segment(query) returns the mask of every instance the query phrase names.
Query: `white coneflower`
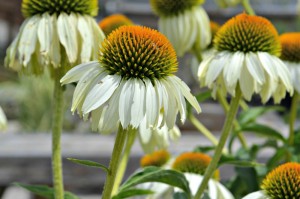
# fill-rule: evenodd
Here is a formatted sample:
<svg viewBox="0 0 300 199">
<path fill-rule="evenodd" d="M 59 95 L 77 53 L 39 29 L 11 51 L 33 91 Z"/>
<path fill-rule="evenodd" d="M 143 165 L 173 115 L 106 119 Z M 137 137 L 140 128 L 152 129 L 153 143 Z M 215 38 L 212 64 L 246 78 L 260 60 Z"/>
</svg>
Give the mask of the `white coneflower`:
<svg viewBox="0 0 300 199">
<path fill-rule="evenodd" d="M 0 108 L 0 131 L 5 129 L 7 124 L 7 120 L 5 115 L 1 107 Z"/>
<path fill-rule="evenodd" d="M 243 199 L 277 199 L 281 198 L 290 199 L 296 199 L 300 198 L 300 164 L 298 163 L 293 163 L 289 162 L 282 165 L 281 165 L 270 172 L 263 181 L 261 187 L 262 190 L 248 194 L 247 196 L 243 197 Z"/>
<path fill-rule="evenodd" d="M 211 39 L 211 35 L 209 25 L 209 19 L 207 14 L 203 8 L 199 6 L 204 3 L 204 0 L 149 0 L 153 10 L 159 17 L 158 27 L 161 32 L 166 35 L 173 45 L 178 56 L 182 56 L 193 48 L 199 50 L 206 48 L 209 44 Z"/>
<path fill-rule="evenodd" d="M 114 132 L 120 123 L 123 129 L 130 127 L 137 129 L 145 118 L 146 127 L 167 125 L 169 129 L 173 128 L 178 111 L 180 112 L 182 123 L 186 118 L 186 105 L 185 98 L 189 101 L 196 110 L 200 113 L 200 107 L 195 97 L 191 95 L 190 90 L 186 84 L 173 74 L 177 69 L 178 64 L 175 51 L 165 36 L 154 30 L 145 27 L 137 26 L 123 26 L 112 32 L 103 43 L 100 51 L 99 61 L 95 61 L 79 65 L 71 70 L 61 79 L 61 83 L 65 84 L 73 82 L 78 82 L 74 94 L 72 106 L 72 112 L 76 110 L 85 117 L 91 113 L 91 116 L 93 129 L 97 129 L 102 132 Z M 159 124 L 159 117 L 161 111 L 162 113 L 162 120 Z"/>
<path fill-rule="evenodd" d="M 97 53 L 98 46 L 104 38 L 103 33 L 92 16 L 96 16 L 98 9 L 98 0 L 76 0 L 72 1 L 52 0 L 23 0 L 22 5 L 22 13 L 26 19 L 22 25 L 18 34 L 8 49 L 5 61 L 5 65 L 15 70 L 31 74 L 41 74 L 46 67 L 55 68 L 64 66 L 66 71 L 71 67 L 82 62 L 86 62 L 97 58 Z"/>
<path fill-rule="evenodd" d="M 287 65 L 290 72 L 294 89 L 299 93 L 300 93 L 300 79 L 299 81 L 300 73 L 300 33 L 285 33 L 280 36 L 280 40 L 282 48 L 281 58 L 286 65 Z"/>
<path fill-rule="evenodd" d="M 230 93 L 234 97 L 236 88 L 239 84 L 243 96 L 246 100 L 250 100 L 253 94 L 256 93 L 260 95 L 264 104 L 272 95 L 276 104 L 284 97 L 287 91 L 293 93 L 290 74 L 286 66 L 277 56 L 280 56 L 281 47 L 278 34 L 276 30 L 270 22 L 264 18 L 256 16 L 250 16 L 246 14 L 240 14 L 230 20 L 221 27 L 214 40 L 214 46 L 217 51 L 211 56 L 206 59 L 200 64 L 198 74 L 201 85 L 211 87 L 215 92 L 218 88 L 222 94 Z"/>
<path fill-rule="evenodd" d="M 205 154 L 196 152 L 187 152 L 180 155 L 176 158 L 172 164 L 172 169 L 182 172 L 185 176 L 189 184 L 192 195 L 196 194 L 198 188 L 202 181 L 204 173 L 211 160 L 209 156 Z M 165 198 L 172 199 L 175 192 L 180 192 L 181 190 L 161 183 L 157 183 L 146 183 L 139 186 L 144 189 L 149 189 L 155 192 L 154 194 L 148 196 L 147 199 L 156 199 Z M 216 180 L 214 179 L 210 179 L 208 185 L 207 193 L 210 199 L 234 199 L 233 195 L 228 191 L 226 187 Z M 157 163 L 162 161 L 156 161 L 155 157 L 148 158 L 143 162 L 146 162 L 146 166 L 151 165 L 156 165 Z M 218 179 L 218 171 L 216 171 L 214 177 Z M 163 158 L 157 158 L 159 160 Z"/>
</svg>

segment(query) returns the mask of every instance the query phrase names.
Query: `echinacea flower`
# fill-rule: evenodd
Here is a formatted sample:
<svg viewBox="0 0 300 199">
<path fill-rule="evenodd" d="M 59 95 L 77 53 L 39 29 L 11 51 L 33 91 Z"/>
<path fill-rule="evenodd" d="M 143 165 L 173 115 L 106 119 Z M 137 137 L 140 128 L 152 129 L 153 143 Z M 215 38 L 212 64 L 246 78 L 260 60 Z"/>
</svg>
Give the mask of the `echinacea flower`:
<svg viewBox="0 0 300 199">
<path fill-rule="evenodd" d="M 114 30 L 122 26 L 127 25 L 134 25 L 134 23 L 128 18 L 124 15 L 120 14 L 115 14 L 108 16 L 101 20 L 99 23 L 100 28 L 101 28 L 106 36 L 108 35 Z"/>
<path fill-rule="evenodd" d="M 291 74 L 291 77 L 294 89 L 299 93 L 300 93 L 300 43 L 300 33 L 285 33 L 280 36 L 281 46 L 282 44 L 282 50 L 281 57 L 280 57 L 287 66 Z"/>
<path fill-rule="evenodd" d="M 154 152 L 150 154 L 146 154 L 143 158 L 142 156 L 140 163 L 141 167 L 151 166 L 155 166 L 160 167 L 167 163 L 167 162 L 170 158 L 170 155 L 168 151 L 164 150 L 160 150 L 158 151 L 154 151 Z"/>
<path fill-rule="evenodd" d="M 202 153 L 196 152 L 189 152 L 179 155 L 173 162 L 171 168 L 183 173 L 189 183 L 189 185 L 192 195 L 195 195 L 198 189 L 198 188 L 202 181 L 203 177 L 202 175 L 209 164 L 211 159 L 208 155 Z M 148 196 L 147 199 L 157 199 L 164 198 L 169 199 L 173 198 L 174 193 L 181 192 L 181 190 L 161 183 L 146 183 L 141 185 L 140 188 L 149 189 L 155 192 L 154 194 Z M 207 193 L 210 199 L 233 199 L 233 196 L 221 183 L 214 179 L 210 179 L 208 185 Z M 218 179 L 218 172 L 216 172 L 216 176 Z"/>
<path fill-rule="evenodd" d="M 261 191 L 254 192 L 244 197 L 243 199 L 279 199 L 283 198 L 290 199 L 296 199 L 300 198 L 300 164 L 298 163 L 293 163 L 289 162 L 291 163 L 286 163 L 282 165 L 281 165 L 270 172 L 265 178 L 262 183 L 261 187 Z"/>
<path fill-rule="evenodd" d="M 146 127 L 167 125 L 169 129 L 173 128 L 179 110 L 182 123 L 186 118 L 186 98 L 197 111 L 200 112 L 200 107 L 195 97 L 191 95 L 190 90 L 186 84 L 173 74 L 177 69 L 178 65 L 175 52 L 172 46 L 165 36 L 155 30 L 140 26 L 122 26 L 110 34 L 104 41 L 100 50 L 99 60 L 82 64 L 72 69 L 61 79 L 61 83 L 65 84 L 73 82 L 78 82 L 77 86 L 75 90 L 71 109 L 73 112 L 77 109 L 80 114 L 86 117 L 91 113 L 92 124 L 92 128 L 101 132 L 114 132 L 119 124 L 126 130 L 129 126 L 136 130 L 145 119 Z M 162 114 L 162 119 L 159 124 L 160 111 Z"/>
<path fill-rule="evenodd" d="M 237 86 L 239 86 L 243 96 L 246 100 L 250 100 L 253 94 L 256 93 L 260 95 L 264 104 L 272 95 L 276 104 L 285 96 L 287 92 L 293 93 L 290 74 L 286 65 L 276 56 L 280 56 L 281 48 L 279 37 L 275 28 L 267 19 L 257 16 L 250 16 L 243 13 L 231 19 L 222 26 L 218 32 L 214 40 L 214 46 L 217 51 L 214 54 L 207 58 L 200 64 L 198 74 L 200 82 L 202 86 L 207 86 L 215 91 L 219 90 L 221 94 L 226 95 L 227 92 L 234 97 Z"/>
<path fill-rule="evenodd" d="M 7 120 L 5 115 L 1 107 L 0 108 L 0 130 L 4 130 L 5 129 L 7 124 Z"/>
<path fill-rule="evenodd" d="M 223 8 L 230 7 L 238 5 L 241 1 L 242 0 L 215 0 L 218 5 Z"/>
<path fill-rule="evenodd" d="M 98 9 L 98 0 L 76 0 L 72 1 L 52 0 L 23 0 L 22 5 L 22 12 L 25 19 L 16 38 L 7 50 L 5 65 L 15 70 L 31 74 L 39 74 L 43 73 L 44 69 L 48 67 L 51 69 L 59 67 L 62 67 L 66 70 L 73 66 L 82 62 L 86 62 L 97 58 L 98 52 L 97 53 L 98 46 L 104 38 L 104 34 L 100 29 L 92 16 L 96 16 Z"/>
<path fill-rule="evenodd" d="M 162 126 L 147 126 L 145 117 L 144 119 L 140 125 L 138 131 L 138 135 L 141 145 L 145 153 L 150 153 L 156 150 L 167 149 L 170 144 L 170 140 L 173 141 L 177 140 L 181 135 L 180 129 L 175 125 L 171 128 L 169 129 L 166 124 Z M 163 118 L 162 114 L 160 114 L 158 123 L 161 123 Z"/>
<path fill-rule="evenodd" d="M 205 49 L 209 44 L 211 39 L 211 35 L 209 25 L 209 19 L 207 14 L 203 8 L 199 6 L 204 3 L 204 0 L 176 0 L 178 1 L 170 0 L 150 0 L 150 3 L 153 10 L 159 17 L 158 27 L 161 32 L 166 35 L 171 42 L 174 47 L 177 54 L 180 57 L 193 48 L 199 50 Z"/>
</svg>

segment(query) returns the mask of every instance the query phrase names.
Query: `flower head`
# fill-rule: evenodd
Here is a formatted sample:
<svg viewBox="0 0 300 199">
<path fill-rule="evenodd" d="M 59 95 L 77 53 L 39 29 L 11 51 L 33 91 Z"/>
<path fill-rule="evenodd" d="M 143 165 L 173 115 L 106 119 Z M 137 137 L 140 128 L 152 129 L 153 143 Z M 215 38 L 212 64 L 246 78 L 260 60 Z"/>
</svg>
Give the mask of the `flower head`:
<svg viewBox="0 0 300 199">
<path fill-rule="evenodd" d="M 105 18 L 99 22 L 99 25 L 101 29 L 102 29 L 105 34 L 105 35 L 109 35 L 112 31 L 122 26 L 127 25 L 134 25 L 134 23 L 128 18 L 124 15 L 120 14 L 114 14 Z"/>
<path fill-rule="evenodd" d="M 295 91 L 296 89 L 299 94 L 300 90 L 300 83 L 299 79 L 300 73 L 300 54 L 299 56 L 300 48 L 300 33 L 285 33 L 280 36 L 280 40 L 282 48 L 282 52 L 281 57 L 280 57 L 287 66 L 290 71 L 293 84 Z"/>
<path fill-rule="evenodd" d="M 273 25 L 266 18 L 255 16 L 250 16 L 246 14 L 240 14 L 226 22 L 217 33 L 214 41 L 214 45 L 216 52 L 202 62 L 199 67 L 198 74 L 201 84 L 214 89 L 214 91 L 219 90 L 224 96 L 227 92 L 234 96 L 237 86 L 239 86 L 245 99 L 250 100 L 254 92 L 258 93 L 261 97 L 264 104 L 272 95 L 276 104 L 284 97 L 287 91 L 292 93 L 293 89 L 291 85 L 291 80 L 289 71 L 282 61 L 278 57 L 281 51 L 281 47 L 279 37 Z"/>
<path fill-rule="evenodd" d="M 67 0 L 23 0 L 22 5 L 22 12 L 25 17 L 30 17 L 39 14 L 41 15 L 45 13 L 49 13 L 50 15 L 54 14 L 54 13 L 58 15 L 62 13 L 70 14 L 73 13 L 77 13 L 83 15 L 85 15 L 96 16 L 98 12 L 98 1 L 96 0 L 71 0 L 73 1 Z"/>
<path fill-rule="evenodd" d="M 265 178 L 262 183 L 261 187 L 261 191 L 254 192 L 244 197 L 243 199 L 282 199 L 280 198 L 296 199 L 300 198 L 300 164 L 298 163 L 293 163 L 289 162 L 279 166 L 270 172 Z"/>
<path fill-rule="evenodd" d="M 140 162 L 141 166 L 142 167 L 151 166 L 155 166 L 160 167 L 167 163 L 168 159 L 169 161 L 170 156 L 169 152 L 165 150 L 158 150 L 160 151 L 156 151 L 151 154 L 148 154 L 143 157 L 142 158 Z"/>
<path fill-rule="evenodd" d="M 122 26 L 111 33 L 103 43 L 100 52 L 99 60 L 80 65 L 70 70 L 60 81 L 64 84 L 78 81 L 73 98 L 72 111 L 78 110 L 81 115 L 86 116 L 90 113 L 92 114 L 92 129 L 97 129 L 103 132 L 110 132 L 116 130 L 119 122 L 125 130 L 127 127 L 138 128 L 142 122 L 146 122 L 146 127 L 167 125 L 169 129 L 173 128 L 178 111 L 180 112 L 182 121 L 186 119 L 185 98 L 200 112 L 200 108 L 195 98 L 191 94 L 187 85 L 173 74 L 177 69 L 177 62 L 175 52 L 168 40 L 159 32 L 146 27 L 136 26 Z M 159 122 L 160 113 L 162 113 L 162 120 Z"/>
<path fill-rule="evenodd" d="M 263 181 L 261 186 L 262 190 L 264 190 L 268 196 L 275 199 L 276 198 L 284 198 L 295 199 L 300 198 L 300 164 L 298 163 L 286 163 L 276 168 L 268 174 L 264 180 Z"/>
<path fill-rule="evenodd" d="M 185 53 L 193 48 L 195 50 L 201 50 L 205 48 L 209 45 L 211 39 L 211 35 L 209 27 L 209 19 L 205 11 L 200 6 L 205 0 L 176 0 L 178 1 L 170 0 L 151 0 L 150 3 L 153 10 L 160 18 L 158 24 L 159 30 L 169 38 L 171 42 L 175 49 L 178 56 L 183 56 Z"/>
<path fill-rule="evenodd" d="M 207 155 L 202 153 L 194 152 L 188 152 L 182 154 L 176 158 L 173 164 L 173 169 L 183 172 L 193 173 L 203 175 L 211 160 L 210 156 Z"/>
<path fill-rule="evenodd" d="M 5 129 L 7 124 L 7 120 L 5 115 L 1 107 L 0 108 L 0 131 Z"/>
<path fill-rule="evenodd" d="M 92 17 L 96 15 L 98 9 L 96 0 L 76 0 L 72 1 L 66 0 L 44 0 L 40 1 L 36 0 L 23 0 L 22 5 L 22 10 L 23 14 L 26 18 L 20 29 L 19 33 L 13 42 L 7 50 L 7 54 L 5 60 L 5 65 L 15 70 L 30 74 L 42 74 L 47 67 L 55 74 L 52 70 L 58 67 L 62 67 L 67 70 L 77 64 L 89 61 L 98 57 L 97 51 L 99 43 L 104 39 L 104 35 L 100 28 Z"/>
</svg>

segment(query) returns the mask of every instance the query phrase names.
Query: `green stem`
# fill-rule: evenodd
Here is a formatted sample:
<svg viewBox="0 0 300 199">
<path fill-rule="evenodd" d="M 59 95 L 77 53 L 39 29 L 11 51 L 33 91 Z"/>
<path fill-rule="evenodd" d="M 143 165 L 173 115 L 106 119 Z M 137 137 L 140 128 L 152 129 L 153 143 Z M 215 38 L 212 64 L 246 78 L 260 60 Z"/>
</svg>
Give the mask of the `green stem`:
<svg viewBox="0 0 300 199">
<path fill-rule="evenodd" d="M 251 15 L 255 15 L 255 12 L 251 6 L 249 0 L 242 0 L 242 4 L 244 8 L 247 13 L 247 14 Z"/>
<path fill-rule="evenodd" d="M 57 68 L 55 72 L 56 72 L 54 79 L 54 106 L 52 130 L 52 164 L 53 180 L 55 195 L 55 199 L 63 199 L 64 197 L 63 177 L 62 172 L 62 167 L 61 146 L 61 136 L 63 120 L 63 111 L 64 103 L 63 92 L 63 88 L 61 87 L 60 80 L 62 76 L 62 68 Z"/>
<path fill-rule="evenodd" d="M 222 152 L 223 148 L 230 133 L 232 126 L 234 120 L 237 112 L 238 111 L 239 103 L 241 96 L 242 95 L 239 86 L 238 86 L 236 90 L 236 95 L 232 100 L 230 106 L 222 132 L 221 137 L 220 137 L 218 146 L 216 147 L 214 155 L 208 167 L 207 168 L 205 173 L 201 184 L 195 196 L 195 199 L 200 199 L 204 192 L 207 186 L 209 180 L 212 176 L 214 172 L 218 165 Z"/>
<path fill-rule="evenodd" d="M 223 108 L 226 114 L 228 114 L 229 110 L 229 105 L 224 96 L 218 91 L 217 92 L 217 96 L 218 100 Z M 239 131 L 237 132 L 237 136 L 239 140 L 243 147 L 243 148 L 247 149 L 248 148 L 246 140 L 243 134 Z M 240 126 L 236 119 L 234 119 L 233 123 L 234 127 L 236 130 L 240 129 Z M 242 104 L 241 101 L 243 100 L 240 100 L 240 104 Z M 246 108 L 245 106 L 244 108 Z"/>
<path fill-rule="evenodd" d="M 110 162 L 109 167 L 109 171 L 107 174 L 106 181 L 104 187 L 104 189 L 102 195 L 102 199 L 111 199 L 112 191 L 114 185 L 115 179 L 119 164 L 123 149 L 126 139 L 126 135 L 128 132 L 121 127 L 121 125 L 120 124 L 119 128 L 114 145 L 114 146 Z"/>
<path fill-rule="evenodd" d="M 112 195 L 115 195 L 118 191 L 120 185 L 124 176 L 127 166 L 132 147 L 134 143 L 136 136 L 136 129 L 132 129 L 126 133 L 127 135 L 126 143 L 124 151 L 122 158 L 120 162 L 119 168 L 118 168 L 115 181 L 112 192 Z"/>
<path fill-rule="evenodd" d="M 188 116 L 188 118 L 192 124 L 196 127 L 198 131 L 202 133 L 206 138 L 212 142 L 214 146 L 217 146 L 218 145 L 218 141 L 216 137 L 199 121 L 194 115 L 190 112 Z"/>
<path fill-rule="evenodd" d="M 295 91 L 294 95 L 293 95 L 291 107 L 290 113 L 289 124 L 289 133 L 288 142 L 290 146 L 293 146 L 294 144 L 294 136 L 295 138 L 294 131 L 295 133 L 294 128 L 294 126 L 297 115 L 297 111 L 299 96 L 299 94 Z"/>
</svg>

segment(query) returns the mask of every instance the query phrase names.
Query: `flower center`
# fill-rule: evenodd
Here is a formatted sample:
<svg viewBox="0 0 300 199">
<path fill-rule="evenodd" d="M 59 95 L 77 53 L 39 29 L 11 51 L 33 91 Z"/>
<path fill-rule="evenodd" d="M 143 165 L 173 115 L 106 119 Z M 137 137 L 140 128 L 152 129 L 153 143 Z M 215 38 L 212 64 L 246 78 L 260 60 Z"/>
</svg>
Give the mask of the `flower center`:
<svg viewBox="0 0 300 199">
<path fill-rule="evenodd" d="M 268 196 L 273 199 L 288 198 L 293 199 L 300 198 L 300 164 L 298 163 L 287 163 L 278 167 L 269 173 L 263 181 L 261 186 L 263 190 L 265 190 Z"/>
<path fill-rule="evenodd" d="M 96 0 L 23 0 L 22 5 L 22 12 L 24 16 L 25 17 L 29 17 L 38 14 L 42 14 L 47 12 L 51 14 L 55 14 L 53 13 L 59 14 L 63 12 L 69 14 L 73 12 L 74 13 L 85 14 L 93 16 L 96 16 L 98 12 L 98 1 Z"/>
<path fill-rule="evenodd" d="M 148 78 L 153 82 L 153 80 L 162 78 L 172 74 L 177 71 L 178 64 L 175 51 L 171 44 L 164 35 L 155 30 L 140 26 L 122 26 L 111 33 L 104 41 L 100 50 L 100 54 L 99 61 L 104 68 L 111 74 L 115 74 L 119 75 L 123 78 L 129 79 L 130 78 L 137 78 L 141 79 Z"/>
<path fill-rule="evenodd" d="M 188 153 L 184 153 L 177 157 L 173 164 L 173 169 L 183 172 L 187 172 L 192 173 L 203 175 L 211 160 L 211 158 L 207 155 L 202 153 L 194 152 L 186 152 Z"/>
<path fill-rule="evenodd" d="M 282 50 L 281 59 L 287 61 L 300 63 L 300 33 L 285 33 L 280 36 L 280 41 L 282 46 Z"/>
<path fill-rule="evenodd" d="M 106 36 L 114 30 L 122 26 L 127 25 L 132 25 L 134 24 L 130 19 L 125 16 L 121 14 L 113 14 L 115 15 L 111 15 L 103 19 L 99 24 L 100 28 L 102 29 L 105 34 Z"/>
<path fill-rule="evenodd" d="M 245 53 L 250 52 L 256 52 L 260 51 L 263 52 L 267 52 L 275 56 L 279 56 L 281 51 L 281 47 L 279 37 L 277 32 L 271 22 L 266 19 L 262 17 L 254 16 L 250 16 L 246 14 L 241 14 L 231 19 L 223 25 L 217 33 L 214 42 L 215 48 L 219 51 L 228 51 L 235 52 L 240 51 Z"/>
<path fill-rule="evenodd" d="M 164 165 L 169 159 L 170 158 L 170 154 L 167 151 L 163 150 L 159 150 L 161 151 L 156 151 L 151 154 L 148 154 L 143 157 L 140 162 L 140 163 L 142 167 L 151 166 L 156 166 L 160 167 Z"/>
<path fill-rule="evenodd" d="M 184 11 L 192 8 L 192 7 L 200 5 L 200 4 L 204 3 L 205 0 L 150 0 L 150 3 L 153 10 L 157 15 L 162 16 L 171 16 L 176 15 L 183 12 Z"/>
</svg>

